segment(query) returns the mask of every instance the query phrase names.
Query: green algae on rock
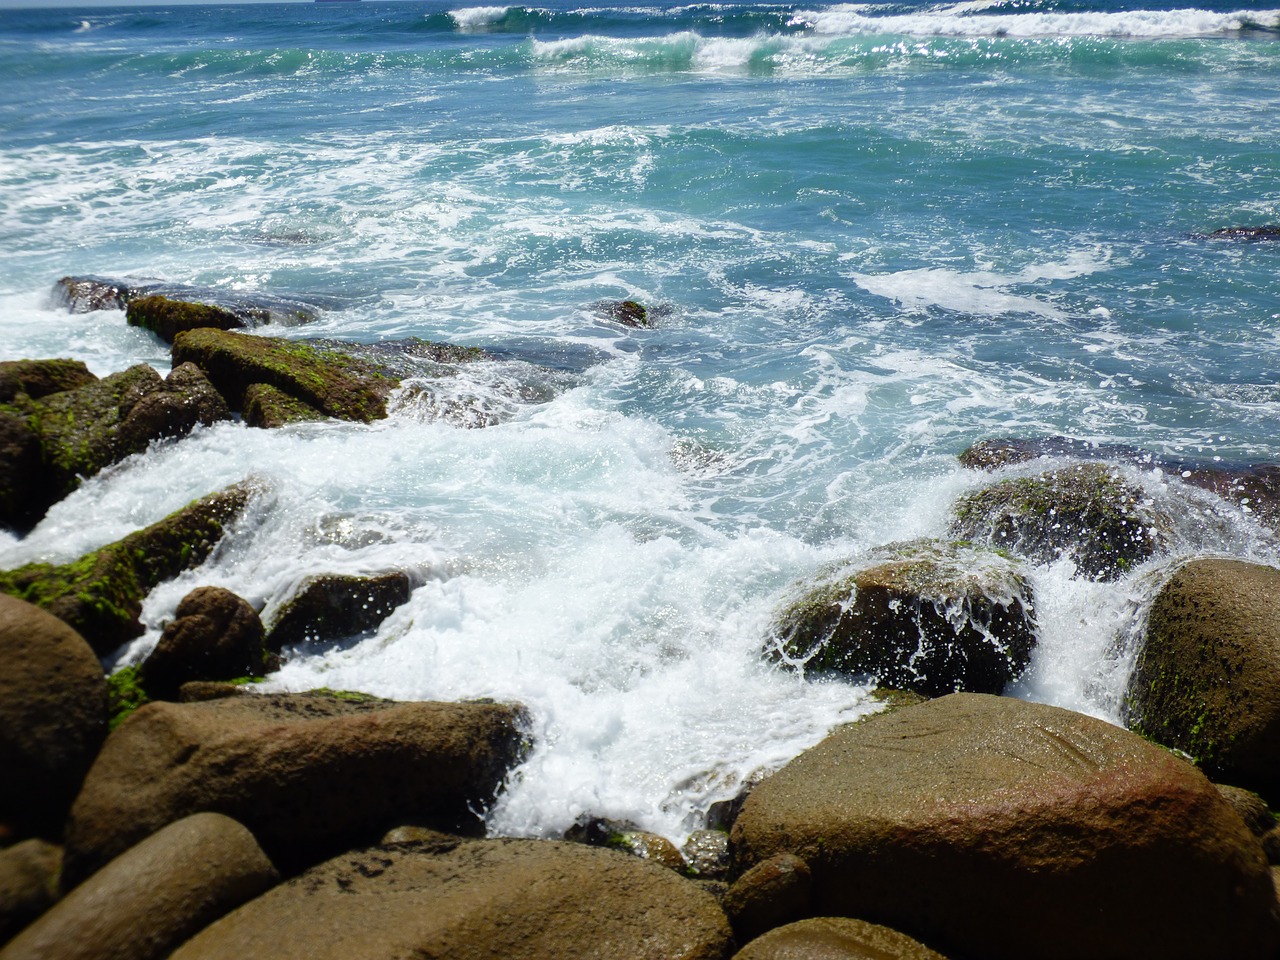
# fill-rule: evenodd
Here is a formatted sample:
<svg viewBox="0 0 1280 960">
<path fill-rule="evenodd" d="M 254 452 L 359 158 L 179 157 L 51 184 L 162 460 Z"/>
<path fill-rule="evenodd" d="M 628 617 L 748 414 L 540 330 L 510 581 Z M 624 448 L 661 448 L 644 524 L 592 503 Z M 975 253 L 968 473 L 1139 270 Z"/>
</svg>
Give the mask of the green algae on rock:
<svg viewBox="0 0 1280 960">
<path fill-rule="evenodd" d="M 144 633 L 138 618 L 144 597 L 157 585 L 203 562 L 260 487 L 247 481 L 197 500 L 154 524 L 63 565 L 32 563 L 13 570 L 0 572 L 0 591 L 21 598 L 54 614 L 82 634 L 99 655 L 105 655 L 124 642 Z"/>
<path fill-rule="evenodd" d="M 242 419 L 248 426 L 269 429 L 277 428 L 292 423 L 325 421 L 326 416 L 314 407 L 276 387 L 266 383 L 255 383 L 246 388 L 243 402 Z"/>
<path fill-rule="evenodd" d="M 240 329 L 246 326 L 245 322 L 231 311 L 214 305 L 173 299 L 163 295 L 157 294 L 132 300 L 126 308 L 126 320 L 131 325 L 144 327 L 155 333 L 164 341 L 171 344 L 179 332 L 207 327 L 224 330 Z"/>
<path fill-rule="evenodd" d="M 93 382 L 98 379 L 82 361 L 67 359 L 25 359 L 0 362 L 0 403 L 12 402 L 19 394 L 25 394 L 28 399 L 38 399 L 47 395 L 77 388 Z"/>
<path fill-rule="evenodd" d="M 1035 640 L 1034 606 L 1030 586 L 1016 563 L 1000 553 L 965 543 L 927 540 L 888 545 L 875 552 L 856 568 L 849 565 L 829 571 L 779 612 L 773 630 L 777 639 L 765 654 L 785 666 L 803 668 L 806 674 L 830 672 L 852 677 L 871 675 L 881 684 L 934 696 L 959 690 L 998 693 L 1027 666 Z"/>
</svg>

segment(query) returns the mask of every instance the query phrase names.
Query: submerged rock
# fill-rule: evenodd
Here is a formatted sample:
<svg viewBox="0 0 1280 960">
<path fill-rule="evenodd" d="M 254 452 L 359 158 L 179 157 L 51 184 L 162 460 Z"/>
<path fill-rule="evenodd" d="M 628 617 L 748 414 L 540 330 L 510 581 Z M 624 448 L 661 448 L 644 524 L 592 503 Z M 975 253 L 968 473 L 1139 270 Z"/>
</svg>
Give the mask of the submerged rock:
<svg viewBox="0 0 1280 960">
<path fill-rule="evenodd" d="M 165 627 L 155 647 L 142 664 L 139 678 L 149 697 L 158 700 L 176 700 L 181 686 L 190 681 L 221 681 L 264 676 L 268 665 L 264 627 L 256 611 L 243 599 L 225 588 L 205 585 L 188 593 L 178 605 L 174 618 Z"/>
<path fill-rule="evenodd" d="M 586 960 L 590 958 L 627 958 L 631 960 L 727 960 L 733 944 L 723 913 L 710 895 L 668 870 L 610 851 L 556 841 L 493 839 L 462 843 L 444 851 L 425 845 L 396 845 L 340 856 L 271 891 L 205 930 L 172 955 L 174 960 L 220 960 L 240 954 L 244 945 L 269 944 L 275 960 L 391 960 L 404 957 L 463 958 L 470 960 Z"/>
<path fill-rule="evenodd" d="M 647 328 L 652 326 L 645 306 L 634 300 L 602 300 L 593 304 L 593 310 L 600 316 L 629 327 L 638 328 Z"/>
<path fill-rule="evenodd" d="M 155 333 L 164 341 L 171 344 L 179 332 L 206 327 L 224 330 L 240 329 L 247 326 L 246 322 L 230 310 L 206 304 L 177 300 L 161 295 L 152 295 L 131 300 L 126 309 L 126 320 L 131 325 L 144 327 Z"/>
<path fill-rule="evenodd" d="M 1165 544 L 1173 520 L 1158 510 L 1142 490 L 1121 477 L 1115 468 L 1099 463 L 1084 463 L 1032 476 L 1002 480 L 959 498 L 952 508 L 951 532 L 957 536 L 1011 550 L 1038 562 L 1049 563 L 1066 554 L 1073 558 L 1081 572 L 1091 579 L 1111 581 L 1154 555 Z"/>
<path fill-rule="evenodd" d="M 49 613 L 11 596 L 0 595 L 0 746 L 0 772 L 5 786 L 0 792 L 0 822 L 18 825 L 25 832 L 41 832 L 55 836 L 106 734 L 107 696 L 101 665 L 83 636 Z"/>
<path fill-rule="evenodd" d="M 488 703 L 393 703 L 372 698 L 354 699 L 320 693 L 241 696 L 191 703 L 151 703 L 137 710 L 108 737 L 71 811 L 66 834 L 66 876 L 73 884 L 163 825 L 202 810 L 221 812 L 247 825 L 277 865 L 291 871 L 358 844 L 375 841 L 387 828 L 407 819 L 458 828 L 477 823 L 476 812 L 489 804 L 508 771 L 522 757 L 524 715 L 519 706 Z"/>
<path fill-rule="evenodd" d="M 140 300 L 151 297 L 158 297 L 216 308 L 235 317 L 242 326 L 251 327 L 269 323 L 287 326 L 294 326 L 315 321 L 321 309 L 340 309 L 345 303 L 333 298 L 310 296 L 299 297 L 229 291 L 223 289 L 145 279 L 109 278 L 90 276 L 68 276 L 56 281 L 54 288 L 54 299 L 74 314 L 106 309 L 127 309 Z"/>
<path fill-rule="evenodd" d="M 1164 584 L 1151 605 L 1144 638 L 1125 697 L 1126 715 L 1131 727 L 1158 742 L 1185 752 L 1214 778 L 1257 791 L 1273 803 L 1280 803 L 1280 569 L 1237 560 L 1199 559 L 1182 564 Z"/>
<path fill-rule="evenodd" d="M 17 360 L 0 362 L 0 403 L 9 403 L 20 395 L 26 395 L 27 399 L 35 400 L 51 394 L 82 387 L 98 379 L 81 361 L 66 359 L 49 359 L 45 360 Z"/>
<path fill-rule="evenodd" d="M 959 690 L 998 693 L 1027 666 L 1035 640 L 1035 618 L 1030 586 L 1016 564 L 996 552 L 945 541 L 918 541 L 882 547 L 859 569 L 846 568 L 827 574 L 818 584 L 779 612 L 774 628 L 778 641 L 766 653 L 786 666 L 802 666 L 807 673 L 833 672 L 852 677 L 872 675 L 881 685 L 914 691 L 930 697 Z"/>
<path fill-rule="evenodd" d="M 99 655 L 106 655 L 124 642 L 145 632 L 138 618 L 144 598 L 156 585 L 204 562 L 230 525 L 241 514 L 259 487 L 248 481 L 196 501 L 153 524 L 62 566 L 34 562 L 14 570 L 0 572 L 0 592 L 28 601 L 50 612 L 79 632 Z"/>
<path fill-rule="evenodd" d="M 1208 236 L 1215 239 L 1225 239 L 1251 241 L 1280 240 L 1280 225 L 1266 225 L 1243 227 L 1239 226 L 1218 228 L 1211 232 Z"/>
<path fill-rule="evenodd" d="M 1062 709 L 1000 697 L 957 694 L 866 719 L 832 735 L 755 788 L 731 835 L 737 869 L 744 870 L 785 852 L 800 856 L 812 872 L 812 912 L 819 916 L 849 916 L 892 927 L 948 953 L 997 960 L 1077 960 L 1082 957 L 1159 957 L 1174 960 L 1271 958 L 1280 944 L 1275 891 L 1259 843 L 1203 774 L 1165 749 L 1110 724 Z"/>
<path fill-rule="evenodd" d="M 395 571 L 379 575 L 367 576 L 330 574 L 312 576 L 305 579 L 293 597 L 282 606 L 276 616 L 268 637 L 268 648 L 277 652 L 283 647 L 307 641 L 329 641 L 357 635 L 376 628 L 396 608 L 408 601 L 413 584 L 405 572 Z"/>
</svg>

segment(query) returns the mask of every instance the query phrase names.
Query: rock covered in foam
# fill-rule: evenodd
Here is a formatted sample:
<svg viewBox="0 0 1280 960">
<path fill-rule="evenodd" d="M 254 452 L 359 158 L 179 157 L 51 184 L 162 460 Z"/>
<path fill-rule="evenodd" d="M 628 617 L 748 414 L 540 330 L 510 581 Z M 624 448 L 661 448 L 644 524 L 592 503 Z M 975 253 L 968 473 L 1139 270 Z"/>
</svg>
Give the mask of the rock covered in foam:
<svg viewBox="0 0 1280 960">
<path fill-rule="evenodd" d="M 731 832 L 735 861 L 740 871 L 788 851 L 804 859 L 813 875 L 813 912 L 820 916 L 850 916 L 888 925 L 949 953 L 1000 960 L 1077 960 L 1081 957 L 1270 958 L 1280 945 L 1275 892 L 1259 843 L 1211 783 L 1190 764 L 1153 743 L 1099 720 L 1045 705 L 983 695 L 957 694 L 869 718 L 837 732 L 756 787 Z"/>
<path fill-rule="evenodd" d="M 995 552 L 947 541 L 915 541 L 882 547 L 858 567 L 833 570 L 780 611 L 773 629 L 778 639 L 767 654 L 786 666 L 802 666 L 807 674 L 836 673 L 851 677 L 871 675 L 883 686 L 915 691 L 930 696 L 961 690 L 998 693 L 1027 666 L 1035 640 L 1034 606 L 1030 586 L 1016 563 Z"/>
</svg>

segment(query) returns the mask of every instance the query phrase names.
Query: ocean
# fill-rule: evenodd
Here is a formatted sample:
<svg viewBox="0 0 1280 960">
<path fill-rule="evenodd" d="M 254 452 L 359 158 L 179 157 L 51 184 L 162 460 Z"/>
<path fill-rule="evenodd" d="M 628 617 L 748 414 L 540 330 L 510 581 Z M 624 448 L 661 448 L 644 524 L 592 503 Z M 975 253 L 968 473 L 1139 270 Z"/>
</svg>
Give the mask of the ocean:
<svg viewBox="0 0 1280 960">
<path fill-rule="evenodd" d="M 0 10 L 0 358 L 75 357 L 101 376 L 142 361 L 168 371 L 168 348 L 114 310 L 70 314 L 50 294 L 61 275 L 149 278 L 234 291 L 310 297 L 326 306 L 316 324 L 262 332 L 373 341 L 413 336 L 487 348 L 499 359 L 466 367 L 447 387 L 455 405 L 407 402 L 373 426 L 333 422 L 266 431 L 226 422 L 134 457 L 84 483 L 24 539 L 0 533 L 0 567 L 71 559 L 250 474 L 271 489 L 260 515 L 201 568 L 155 590 L 143 610 L 148 633 L 107 661 L 110 668 L 142 658 L 188 589 L 222 584 L 272 615 L 307 574 L 408 570 L 421 586 L 374 634 L 295 649 L 269 689 L 340 688 L 411 699 L 495 697 L 528 705 L 534 749 L 486 817 L 494 834 L 555 836 L 583 813 L 629 820 L 679 841 L 754 771 L 774 769 L 839 725 L 879 708 L 867 684 L 797 677 L 761 659 L 774 611 L 814 572 L 901 539 L 945 535 L 952 502 L 991 479 L 956 458 L 980 438 L 1066 436 L 1204 462 L 1280 462 L 1280 244 L 1209 237 L 1216 228 L 1280 223 L 1280 10 L 1225 1 L 988 0 L 954 3 L 463 6 L 368 1 Z M 1206 551 L 1280 565 L 1276 536 L 1236 509 L 1225 523 L 1181 533 L 1170 550 L 1113 583 L 1086 581 L 1068 559 L 1031 567 L 1040 635 L 1028 672 L 1007 692 L 1117 721 L 1143 605 L 1169 562 Z M 1151 496 L 1218 508 L 1174 478 L 1131 464 L 1117 467 Z M 656 325 L 632 330 L 601 315 L 597 302 L 625 297 L 645 303 Z"/>
</svg>

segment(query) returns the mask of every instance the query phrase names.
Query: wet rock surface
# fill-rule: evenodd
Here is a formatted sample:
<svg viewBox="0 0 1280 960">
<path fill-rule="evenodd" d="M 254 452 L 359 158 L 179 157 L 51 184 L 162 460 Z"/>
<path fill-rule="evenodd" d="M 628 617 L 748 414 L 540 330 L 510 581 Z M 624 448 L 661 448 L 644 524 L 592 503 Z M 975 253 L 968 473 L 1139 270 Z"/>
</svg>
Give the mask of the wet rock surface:
<svg viewBox="0 0 1280 960">
<path fill-rule="evenodd" d="M 235 317 L 242 326 L 251 327 L 269 323 L 287 326 L 294 326 L 315 321 L 322 310 L 341 309 L 346 303 L 336 298 L 307 295 L 295 297 L 258 293 L 243 293 L 217 288 L 147 279 L 88 276 L 66 276 L 55 282 L 53 293 L 55 301 L 73 313 L 83 313 L 106 309 L 125 310 L 141 299 L 161 297 L 175 301 L 215 307 Z"/>
<path fill-rule="evenodd" d="M 774 929 L 753 941 L 735 956 L 733 960 L 947 960 L 914 939 L 886 927 L 846 918 L 812 918 Z"/>
<path fill-rule="evenodd" d="M 131 325 L 143 327 L 157 334 L 161 339 L 170 344 L 179 332 L 206 327 L 224 330 L 240 329 L 247 326 L 246 322 L 230 310 L 216 306 L 173 299 L 162 295 L 151 295 L 131 300 L 126 309 L 126 320 Z"/>
<path fill-rule="evenodd" d="M 404 572 L 394 571 L 383 574 L 366 576 L 330 574 L 312 576 L 305 579 L 293 597 L 282 606 L 274 619 L 268 639 L 270 650 L 278 651 L 287 646 L 304 642 L 326 642 L 357 635 L 376 628 L 396 608 L 408 601 L 413 585 L 409 576 Z"/>
<path fill-rule="evenodd" d="M 1170 752 L 1110 724 L 1057 708 L 997 697 L 958 693 L 846 726 L 754 789 L 732 831 L 736 868 L 743 870 L 787 852 L 802 858 L 812 872 L 813 915 L 854 917 L 890 926 L 949 954 L 1013 960 L 1033 956 L 1050 960 L 1103 956 L 1270 958 L 1280 944 L 1274 889 L 1258 842 L 1203 774 Z"/>
<path fill-rule="evenodd" d="M 151 699 L 175 700 L 183 684 L 195 680 L 214 681 L 263 676 L 268 665 L 264 627 L 256 611 L 242 598 L 224 588 L 205 586 L 188 593 L 178 605 L 174 618 L 165 627 L 155 647 L 142 664 L 140 679 Z"/>
<path fill-rule="evenodd" d="M 994 552 L 943 541 L 916 541 L 888 546 L 868 557 L 863 567 L 829 572 L 814 587 L 781 610 L 773 629 L 779 640 L 769 654 L 784 665 L 802 664 L 806 674 L 837 673 L 849 677 L 872 676 L 881 684 L 934 696 L 959 690 L 998 693 L 1027 666 L 1036 637 L 1031 588 L 1015 563 Z"/>
<path fill-rule="evenodd" d="M 71 390 L 90 384 L 98 378 L 80 361 L 65 359 L 27 360 L 0 361 L 0 403 L 9 403 L 22 394 L 32 400 L 39 399 L 50 394 Z"/>
</svg>

